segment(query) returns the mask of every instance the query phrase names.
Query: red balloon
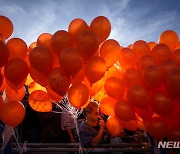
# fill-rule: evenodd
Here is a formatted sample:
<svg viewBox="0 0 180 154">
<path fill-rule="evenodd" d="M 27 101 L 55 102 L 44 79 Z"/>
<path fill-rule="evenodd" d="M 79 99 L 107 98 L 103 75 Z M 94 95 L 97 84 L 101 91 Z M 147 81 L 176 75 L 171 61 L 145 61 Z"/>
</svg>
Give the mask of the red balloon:
<svg viewBox="0 0 180 154">
<path fill-rule="evenodd" d="M 147 107 L 149 104 L 149 98 L 148 93 L 145 88 L 139 85 L 135 85 L 131 87 L 130 87 L 127 92 L 127 97 L 130 103 L 132 103 L 135 107 L 143 109 L 147 108 Z"/>
<path fill-rule="evenodd" d="M 123 128 L 124 128 L 131 131 L 136 131 L 137 130 L 137 126 L 138 126 L 137 120 L 133 120 L 127 121 L 120 120 L 120 122 Z"/>
<path fill-rule="evenodd" d="M 172 54 L 172 59 L 176 64 L 179 68 L 180 66 L 180 49 L 175 50 Z"/>
<path fill-rule="evenodd" d="M 79 108 L 86 104 L 88 100 L 89 96 L 89 91 L 86 85 L 82 83 L 77 83 L 73 84 L 69 89 L 68 92 L 68 98 L 70 102 L 75 108 Z"/>
<path fill-rule="evenodd" d="M 4 78 L 1 72 L 1 69 L 0 71 L 0 88 L 2 86 Z"/>
<path fill-rule="evenodd" d="M 26 57 L 28 50 L 28 49 L 27 45 L 25 41 L 19 38 L 10 38 L 12 39 L 8 40 L 7 45 L 8 51 L 9 49 L 9 57 L 12 58 L 19 58 L 24 59 Z"/>
<path fill-rule="evenodd" d="M 153 116 L 154 112 L 151 107 L 150 104 L 147 108 L 143 109 L 136 108 L 135 110 L 138 116 L 144 120 L 146 122 L 147 121 Z"/>
<path fill-rule="evenodd" d="M 63 50 L 59 56 L 59 61 L 60 65 L 65 72 L 69 75 L 72 75 L 74 78 L 75 76 L 81 69 L 83 64 L 83 60 L 79 53 L 76 49 L 77 48 L 67 48 Z"/>
<path fill-rule="evenodd" d="M 162 116 L 166 116 L 172 112 L 173 110 L 173 101 L 165 95 L 165 93 L 161 91 L 160 91 L 158 92 L 157 92 L 153 95 L 151 103 L 151 105 L 154 111 L 158 114 Z"/>
<path fill-rule="evenodd" d="M 90 58 L 98 51 L 99 45 L 99 40 L 95 33 L 91 31 L 85 31 L 79 35 L 77 42 L 77 47 L 79 52 L 84 59 L 85 60 L 89 59 Z"/>
<path fill-rule="evenodd" d="M 105 60 L 106 64 L 106 65 L 108 68 L 113 66 L 114 62 L 115 64 L 118 59 L 119 59 L 121 51 L 121 48 L 119 44 L 116 40 L 110 39 L 108 40 L 107 40 L 101 45 L 100 50 L 100 56 Z M 109 58 L 110 57 L 112 58 Z"/>
<path fill-rule="evenodd" d="M 90 26 L 90 30 L 94 31 L 98 37 L 100 41 L 100 43 L 106 40 L 110 34 L 111 30 L 111 24 L 109 20 L 104 16 L 99 16 L 95 18 L 94 18 L 91 23 Z"/>
<path fill-rule="evenodd" d="M 123 96 L 125 92 L 125 86 L 122 81 L 121 79 L 115 77 L 111 77 L 109 78 L 105 81 L 104 88 L 106 93 L 110 96 L 116 99 L 121 99 Z"/>
<path fill-rule="evenodd" d="M 104 75 L 107 69 L 105 62 L 101 57 L 95 56 L 93 57 L 87 61 L 86 67 L 85 68 L 85 72 L 86 76 L 91 84 L 95 83 L 96 82 L 101 79 Z"/>
<path fill-rule="evenodd" d="M 150 119 L 147 123 L 146 127 L 149 134 L 153 137 L 159 139 L 163 139 L 163 136 L 164 138 L 167 132 L 167 125 L 164 120 L 158 117 L 154 117 Z"/>
<path fill-rule="evenodd" d="M 52 39 L 52 45 L 53 49 L 57 56 L 59 56 L 59 55 L 63 49 L 64 50 L 66 48 L 72 47 L 73 45 L 71 36 L 68 32 L 63 30 L 58 30 L 60 31 L 57 31 L 53 34 Z"/>
<path fill-rule="evenodd" d="M 24 60 L 18 58 L 14 58 L 10 60 L 9 60 L 7 64 L 5 66 L 4 70 L 5 76 L 9 82 L 10 82 L 14 85 L 18 85 L 22 83 L 24 80 L 24 84 L 28 74 L 28 70 L 29 72 L 28 66 Z"/>
<path fill-rule="evenodd" d="M 62 100 L 63 97 L 59 95 L 55 92 L 48 86 L 47 85 L 46 89 L 49 96 L 53 102 L 58 103 Z"/>
<path fill-rule="evenodd" d="M 0 16 L 0 32 L 4 37 L 6 39 L 10 37 L 12 35 L 14 27 L 13 28 L 13 24 L 10 19 L 4 16 Z"/>
<path fill-rule="evenodd" d="M 115 105 L 114 110 L 116 116 L 120 119 L 125 121 L 134 120 L 135 118 L 135 113 L 132 107 L 128 102 L 123 100 L 119 100 Z"/>
<path fill-rule="evenodd" d="M 150 48 L 151 51 L 154 47 L 155 46 L 158 44 L 155 42 L 148 42 L 148 44 Z"/>
<path fill-rule="evenodd" d="M 24 118 L 25 114 L 25 109 L 23 105 L 22 106 L 21 102 L 13 101 L 9 101 L 11 102 L 8 102 L 3 105 L 2 116 L 2 121 L 8 125 L 11 126 L 15 127 L 21 123 Z"/>
<path fill-rule="evenodd" d="M 58 95 L 63 96 L 66 94 L 69 88 L 70 84 L 70 78 L 59 68 L 54 68 L 50 73 L 48 77 L 48 81 L 50 86 L 52 90 L 58 94 Z"/>
<path fill-rule="evenodd" d="M 1 41 L 0 42 L 0 68 L 4 66 L 7 62 L 9 58 L 9 51 L 6 45 Z"/>
<path fill-rule="evenodd" d="M 29 60 L 32 67 L 43 74 L 48 75 L 52 68 L 53 64 L 53 56 L 51 52 L 45 48 L 41 47 L 36 47 L 34 48 L 33 48 L 29 55 Z"/>
<path fill-rule="evenodd" d="M 139 59 L 137 67 L 139 71 L 144 71 L 147 67 L 152 65 L 156 65 L 155 62 L 154 58 L 152 56 L 146 55 L 147 56 L 143 56 Z"/>
<path fill-rule="evenodd" d="M 174 128 L 170 128 L 168 132 L 168 139 L 171 141 L 180 141 L 180 128 L 176 127 L 172 127 Z"/>
</svg>

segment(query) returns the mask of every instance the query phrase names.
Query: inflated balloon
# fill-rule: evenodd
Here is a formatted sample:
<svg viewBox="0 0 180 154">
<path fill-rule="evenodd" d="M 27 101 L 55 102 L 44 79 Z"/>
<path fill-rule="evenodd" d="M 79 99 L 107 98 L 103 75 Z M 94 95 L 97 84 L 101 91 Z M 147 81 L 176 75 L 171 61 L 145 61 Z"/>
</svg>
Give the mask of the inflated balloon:
<svg viewBox="0 0 180 154">
<path fill-rule="evenodd" d="M 147 121 L 153 116 L 154 112 L 151 107 L 150 104 L 148 107 L 144 109 L 136 108 L 135 109 L 137 115 L 145 121 Z"/>
<path fill-rule="evenodd" d="M 29 55 L 29 54 L 33 48 L 37 47 L 37 42 L 34 42 L 30 44 L 28 50 L 27 55 Z"/>
<path fill-rule="evenodd" d="M 121 120 L 127 121 L 132 120 L 136 119 L 135 118 L 135 113 L 132 107 L 127 101 L 123 100 L 120 100 L 115 104 L 114 109 L 115 115 Z"/>
<path fill-rule="evenodd" d="M 11 126 L 15 127 L 21 123 L 25 116 L 25 109 L 21 102 L 14 101 L 10 101 L 8 102 L 3 105 L 2 120 L 4 123 L 10 126 Z"/>
<path fill-rule="evenodd" d="M 79 35 L 77 42 L 77 47 L 79 52 L 84 59 L 85 60 L 89 59 L 90 58 L 98 51 L 99 45 L 99 40 L 95 33 L 91 31 L 85 31 Z"/>
<path fill-rule="evenodd" d="M 114 111 L 114 107 L 117 102 L 117 100 L 109 96 L 107 96 L 103 98 L 100 103 L 100 109 L 102 113 L 107 115 L 111 116 L 115 115 Z"/>
<path fill-rule="evenodd" d="M 86 77 L 84 80 L 84 84 L 88 87 L 89 91 L 89 94 L 91 97 L 97 94 L 102 88 L 104 84 L 104 78 L 100 79 L 100 80 L 93 84 L 89 83 L 88 79 Z"/>
<path fill-rule="evenodd" d="M 111 24 L 109 20 L 104 16 L 99 16 L 95 18 L 94 18 L 91 23 L 90 26 L 90 30 L 94 31 L 98 37 L 100 41 L 100 43 L 101 43 L 107 39 L 110 34 L 111 30 Z"/>
<path fill-rule="evenodd" d="M 41 90 L 42 91 L 47 92 L 46 88 L 44 87 L 43 87 L 37 83 L 36 82 L 32 82 L 28 87 L 28 90 L 29 94 L 30 94 L 35 91 L 37 90 Z"/>
<path fill-rule="evenodd" d="M 62 100 L 63 97 L 54 92 L 48 85 L 46 88 L 48 94 L 50 98 L 53 102 L 58 103 Z"/>
<path fill-rule="evenodd" d="M 77 73 L 75 77 L 71 76 L 70 77 L 70 81 L 72 84 L 80 82 L 83 82 L 85 78 L 85 66 L 84 64 L 81 68 L 81 70 Z"/>
<path fill-rule="evenodd" d="M 1 88 L 4 78 L 2 74 L 0 69 L 0 86 Z"/>
<path fill-rule="evenodd" d="M 123 82 L 127 87 L 131 87 L 133 85 L 142 85 L 141 76 L 139 71 L 135 69 L 127 69 L 123 74 L 122 80 Z"/>
<path fill-rule="evenodd" d="M 137 61 L 136 53 L 131 49 L 129 48 L 122 48 L 121 50 L 121 54 L 119 60 L 120 65 L 125 69 L 134 68 L 135 68 Z"/>
<path fill-rule="evenodd" d="M 169 114 L 173 111 L 173 101 L 165 95 L 165 93 L 161 91 L 159 91 L 155 93 L 152 98 L 151 105 L 155 113 L 156 112 L 158 114 L 162 116 L 167 116 Z"/>
<path fill-rule="evenodd" d="M 71 76 L 75 77 L 76 74 L 81 70 L 83 63 L 83 59 L 79 53 L 76 48 L 68 48 L 64 49 L 60 54 L 59 57 L 59 61 L 60 65 L 62 68 L 67 74 L 67 75 L 71 75 Z"/>
<path fill-rule="evenodd" d="M 31 77 L 34 81 L 42 86 L 44 86 L 44 87 L 48 85 L 48 80 L 47 76 L 38 71 L 31 67 L 30 68 L 29 72 Z"/>
<path fill-rule="evenodd" d="M 167 76 L 165 82 L 165 86 L 167 91 L 170 95 L 171 96 L 174 98 L 176 98 L 180 96 L 180 69 L 178 69 L 180 68 L 176 69 L 170 72 Z"/>
<path fill-rule="evenodd" d="M 10 82 L 15 85 L 19 85 L 20 84 L 24 81 L 25 81 L 28 74 L 29 68 L 28 70 L 28 66 L 25 61 L 19 58 L 14 58 L 10 60 L 9 60 L 7 64 L 5 66 L 4 70 L 5 76 L 9 82 Z"/>
<path fill-rule="evenodd" d="M 106 93 L 110 96 L 116 99 L 121 99 L 123 96 L 125 92 L 125 86 L 122 81 L 121 79 L 115 77 L 111 77 L 109 78 L 105 81 L 104 88 Z"/>
<path fill-rule="evenodd" d="M 28 99 L 29 103 L 29 104 L 33 110 L 40 112 L 48 112 L 52 110 L 52 103 L 49 96 L 46 92 L 39 90 L 37 90 L 35 91 L 30 94 Z"/>
<path fill-rule="evenodd" d="M 19 58 L 24 59 L 26 57 L 28 50 L 28 48 L 25 42 L 25 41 L 20 38 L 10 38 L 12 39 L 8 40 L 7 45 L 7 47 L 9 51 L 9 57 L 12 58 Z"/>
<path fill-rule="evenodd" d="M 130 87 L 127 92 L 127 97 L 130 103 L 132 103 L 135 107 L 143 109 L 147 108 L 147 107 L 149 104 L 149 98 L 148 93 L 145 88 L 139 85 L 135 85 L 131 87 Z"/>
<path fill-rule="evenodd" d="M 64 50 L 66 48 L 72 47 L 73 45 L 71 36 L 67 31 L 63 30 L 58 30 L 60 31 L 57 31 L 53 34 L 52 39 L 52 45 L 53 49 L 57 56 L 59 56 L 59 55 L 63 49 Z"/>
<path fill-rule="evenodd" d="M 146 86 L 152 89 L 156 89 L 162 84 L 162 80 L 163 78 L 161 69 L 157 66 L 156 66 L 150 65 L 152 66 L 149 66 L 144 70 L 143 75 L 143 79 Z"/>
<path fill-rule="evenodd" d="M 12 89 L 12 88 L 7 85 L 6 86 L 6 91 L 5 89 L 6 95 L 6 99 L 7 97 L 8 101 L 20 101 L 24 98 L 25 94 L 25 90 L 24 86 L 17 90 Z"/>
<path fill-rule="evenodd" d="M 147 42 L 146 42 L 142 40 L 140 40 L 136 41 L 133 45 L 132 50 L 135 52 L 138 59 L 141 57 L 146 55 L 150 55 L 150 48 Z"/>
<path fill-rule="evenodd" d="M 123 129 L 120 123 L 118 118 L 114 116 L 110 116 L 112 117 L 109 117 L 106 123 L 106 126 L 107 130 L 111 136 L 116 137 L 116 136 L 120 136 L 121 133 Z"/>
<path fill-rule="evenodd" d="M 150 48 L 151 51 L 157 44 L 156 42 L 155 42 L 148 42 L 148 44 Z"/>
<path fill-rule="evenodd" d="M 175 62 L 178 67 L 180 67 L 180 49 L 176 49 L 172 54 L 172 58 L 174 62 Z"/>
<path fill-rule="evenodd" d="M 167 45 L 163 44 L 157 44 L 152 50 L 152 55 L 154 58 L 157 64 L 160 64 L 164 61 L 170 59 L 171 55 L 171 53 L 170 49 Z"/>
<path fill-rule="evenodd" d="M 50 73 L 48 77 L 48 81 L 50 86 L 52 90 L 58 94 L 58 95 L 63 96 L 66 94 L 69 88 L 70 84 L 70 78 L 59 68 L 54 68 Z"/>
<path fill-rule="evenodd" d="M 154 117 L 150 119 L 147 123 L 146 127 L 149 134 L 153 137 L 157 139 L 162 139 L 164 136 L 165 138 L 165 136 L 167 132 L 167 125 L 164 120 L 158 117 Z"/>
<path fill-rule="evenodd" d="M 1 41 L 0 42 L 0 60 L 1 58 L 0 63 L 0 68 L 4 66 L 7 62 L 9 58 L 9 51 L 6 45 Z"/>
<path fill-rule="evenodd" d="M 6 39 L 10 37 L 12 35 L 13 31 L 14 27 L 13 29 L 13 24 L 10 19 L 4 16 L 0 16 L 0 32 L 4 37 Z"/>
<path fill-rule="evenodd" d="M 137 69 L 140 71 L 144 71 L 148 66 L 152 65 L 156 65 L 154 58 L 151 56 L 145 55 L 147 56 L 142 56 L 139 60 L 137 65 Z"/>
<path fill-rule="evenodd" d="M 77 18 L 75 19 L 69 24 L 68 31 L 72 38 L 75 44 L 77 43 L 77 39 L 81 33 L 88 30 L 89 28 L 89 27 L 86 22 L 82 19 L 81 18 Z"/>
<path fill-rule="evenodd" d="M 52 68 L 53 64 L 53 56 L 51 52 L 52 51 L 50 51 L 43 47 L 37 47 L 33 48 L 29 55 L 29 60 L 32 67 L 43 74 L 48 75 Z"/>
<path fill-rule="evenodd" d="M 3 35 L 0 33 L 0 41 L 4 43 L 5 43 L 5 39 Z"/>
<path fill-rule="evenodd" d="M 89 91 L 86 85 L 82 83 L 77 83 L 73 84 L 69 89 L 68 92 L 68 98 L 70 102 L 75 108 L 79 108 L 86 104 L 88 100 L 89 96 Z"/>
<path fill-rule="evenodd" d="M 159 43 L 162 43 L 168 45 L 172 52 L 174 49 L 175 49 L 178 43 L 179 39 L 178 35 L 175 31 L 171 30 L 167 30 L 163 32 L 159 37 Z"/>
<path fill-rule="evenodd" d="M 107 40 L 101 45 L 100 50 L 100 56 L 105 60 L 106 64 L 106 65 L 109 69 L 112 65 L 113 67 L 114 62 L 115 64 L 116 62 L 119 58 L 121 51 L 121 47 L 119 43 L 116 40 L 110 39 L 108 40 Z"/>
<path fill-rule="evenodd" d="M 180 141 L 180 128 L 176 127 L 172 127 L 174 128 L 170 128 L 170 130 L 168 132 L 168 139 L 171 141 Z"/>
<path fill-rule="evenodd" d="M 6 87 L 6 82 L 4 78 L 0 87 L 0 92 L 4 91 Z"/>
<path fill-rule="evenodd" d="M 133 120 L 127 121 L 120 120 L 120 122 L 123 128 L 124 128 L 131 131 L 136 131 L 137 130 L 137 126 L 138 126 L 137 120 Z"/>
<path fill-rule="evenodd" d="M 94 56 L 88 60 L 85 68 L 85 72 L 86 76 L 91 84 L 92 84 L 96 82 L 101 79 L 104 75 L 107 69 L 105 62 L 102 58 L 97 56 Z"/>
</svg>

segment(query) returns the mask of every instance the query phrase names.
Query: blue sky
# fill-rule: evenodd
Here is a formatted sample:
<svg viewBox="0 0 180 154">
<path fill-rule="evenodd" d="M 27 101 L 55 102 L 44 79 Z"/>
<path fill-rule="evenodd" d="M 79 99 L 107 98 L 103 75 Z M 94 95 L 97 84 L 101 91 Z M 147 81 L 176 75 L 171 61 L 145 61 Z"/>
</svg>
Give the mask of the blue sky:
<svg viewBox="0 0 180 154">
<path fill-rule="evenodd" d="M 120 44 L 125 47 L 133 43 L 138 40 L 153 41 L 157 41 L 159 36 L 164 30 L 171 29 L 177 32 L 180 37 L 180 0 L 0 0 L 0 15 L 6 16 L 13 22 L 14 26 L 14 34 L 10 37 L 17 37 L 21 38 L 29 45 L 37 39 L 40 34 L 47 32 L 52 34 L 57 31 L 61 29 L 67 30 L 69 24 L 73 19 L 77 18 L 81 18 L 85 20 L 88 24 L 97 16 L 104 15 L 110 20 L 112 27 L 110 38 L 116 39 Z"/>
</svg>

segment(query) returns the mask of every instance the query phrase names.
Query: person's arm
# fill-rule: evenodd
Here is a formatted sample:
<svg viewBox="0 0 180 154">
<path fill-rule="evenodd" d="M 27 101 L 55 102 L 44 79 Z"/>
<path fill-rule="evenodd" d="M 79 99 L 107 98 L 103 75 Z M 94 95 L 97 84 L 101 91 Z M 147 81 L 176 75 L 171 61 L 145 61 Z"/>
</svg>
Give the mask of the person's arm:
<svg viewBox="0 0 180 154">
<path fill-rule="evenodd" d="M 75 140 L 70 127 L 66 127 L 66 129 L 68 133 L 69 137 L 70 135 L 71 143 L 75 143 Z"/>
<path fill-rule="evenodd" d="M 99 121 L 100 129 L 97 135 L 98 136 L 96 136 L 92 139 L 90 143 L 92 146 L 93 147 L 97 147 L 99 144 L 102 138 L 104 132 L 105 126 L 105 122 L 102 120 Z"/>
</svg>

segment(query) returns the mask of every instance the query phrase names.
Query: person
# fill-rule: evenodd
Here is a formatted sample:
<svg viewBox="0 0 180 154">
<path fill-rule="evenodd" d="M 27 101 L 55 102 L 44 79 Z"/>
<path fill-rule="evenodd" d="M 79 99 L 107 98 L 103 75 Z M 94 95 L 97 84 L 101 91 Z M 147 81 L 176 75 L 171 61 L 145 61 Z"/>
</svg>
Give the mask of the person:
<svg viewBox="0 0 180 154">
<path fill-rule="evenodd" d="M 82 147 L 93 147 L 93 148 L 97 147 L 101 144 L 108 143 L 110 142 L 109 135 L 105 127 L 105 122 L 99 115 L 99 107 L 97 102 L 95 101 L 93 101 L 88 104 L 88 105 L 84 110 L 84 115 L 85 113 L 86 120 L 81 123 L 79 127 L 80 140 L 81 142 Z"/>
</svg>

